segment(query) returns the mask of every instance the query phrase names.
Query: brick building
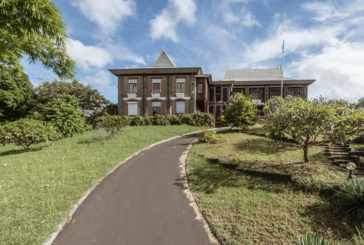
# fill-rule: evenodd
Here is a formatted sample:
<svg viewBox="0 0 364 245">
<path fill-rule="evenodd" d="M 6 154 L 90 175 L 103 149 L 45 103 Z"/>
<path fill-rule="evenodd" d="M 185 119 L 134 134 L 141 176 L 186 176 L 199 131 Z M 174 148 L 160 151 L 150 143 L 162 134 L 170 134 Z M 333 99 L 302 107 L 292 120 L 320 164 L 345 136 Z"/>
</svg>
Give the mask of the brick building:
<svg viewBox="0 0 364 245">
<path fill-rule="evenodd" d="M 170 58 L 164 49 L 155 62 L 152 67 L 144 68 L 109 69 L 109 71 L 118 77 L 118 107 L 119 115 L 139 116 L 151 116 L 155 114 L 165 115 L 168 114 L 175 115 L 189 113 L 194 113 L 199 111 L 212 113 L 215 117 L 216 121 L 219 121 L 226 104 L 229 104 L 229 97 L 237 93 L 242 93 L 248 96 L 251 95 L 253 100 L 257 102 L 260 109 L 268 99 L 273 96 L 280 96 L 282 75 L 281 69 L 245 69 L 225 70 L 225 79 L 212 81 L 211 74 L 203 74 L 201 67 L 177 67 Z M 283 97 L 288 95 L 299 96 L 307 98 L 307 87 L 316 80 L 312 79 L 296 80 L 295 79 L 283 78 L 284 85 L 283 90 Z"/>
</svg>

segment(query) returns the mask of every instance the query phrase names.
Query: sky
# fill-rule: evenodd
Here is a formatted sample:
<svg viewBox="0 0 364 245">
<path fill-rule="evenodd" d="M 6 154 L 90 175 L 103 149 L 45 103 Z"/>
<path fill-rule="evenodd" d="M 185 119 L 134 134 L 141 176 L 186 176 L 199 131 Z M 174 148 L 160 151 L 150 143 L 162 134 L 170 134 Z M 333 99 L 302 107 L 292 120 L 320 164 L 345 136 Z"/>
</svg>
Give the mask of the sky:
<svg viewBox="0 0 364 245">
<path fill-rule="evenodd" d="M 364 96 L 364 0 L 343 0 L 316 1 L 294 0 L 77 0 L 55 0 L 66 24 L 69 37 L 67 41 L 67 51 L 76 63 L 78 80 L 99 90 L 110 102 L 117 103 L 117 79 L 107 69 L 122 68 L 151 67 L 164 47 L 177 67 L 201 67 L 205 74 L 212 74 L 213 80 L 223 79 L 225 69 L 257 68 L 276 68 L 282 64 L 282 43 L 285 39 L 284 77 L 296 79 L 316 79 L 315 83 L 309 86 L 308 93 L 309 99 L 322 95 L 328 98 L 345 99 L 354 102 Z M 44 68 L 41 63 L 31 64 L 25 56 L 22 63 L 34 87 L 42 81 L 52 80 L 57 78 L 53 72 Z"/>
</svg>

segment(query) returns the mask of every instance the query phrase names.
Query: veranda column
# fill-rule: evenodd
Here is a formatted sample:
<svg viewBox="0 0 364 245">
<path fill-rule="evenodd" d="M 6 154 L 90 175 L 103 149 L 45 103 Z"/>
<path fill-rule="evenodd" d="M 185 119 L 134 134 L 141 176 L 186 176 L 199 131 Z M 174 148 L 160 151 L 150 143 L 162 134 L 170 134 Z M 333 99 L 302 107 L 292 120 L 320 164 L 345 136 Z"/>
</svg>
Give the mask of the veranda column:
<svg viewBox="0 0 364 245">
<path fill-rule="evenodd" d="M 195 74 L 193 74 L 191 75 L 190 90 L 190 113 L 195 113 L 195 109 L 196 99 L 195 101 L 196 96 L 195 91 L 196 93 L 196 81 Z"/>
<path fill-rule="evenodd" d="M 166 75 L 166 96 L 165 109 L 166 115 L 170 115 L 170 94 L 171 96 L 170 89 L 170 75 Z"/>
<path fill-rule="evenodd" d="M 118 76 L 118 114 L 119 116 L 123 116 L 123 76 L 119 75 L 121 76 Z"/>
</svg>

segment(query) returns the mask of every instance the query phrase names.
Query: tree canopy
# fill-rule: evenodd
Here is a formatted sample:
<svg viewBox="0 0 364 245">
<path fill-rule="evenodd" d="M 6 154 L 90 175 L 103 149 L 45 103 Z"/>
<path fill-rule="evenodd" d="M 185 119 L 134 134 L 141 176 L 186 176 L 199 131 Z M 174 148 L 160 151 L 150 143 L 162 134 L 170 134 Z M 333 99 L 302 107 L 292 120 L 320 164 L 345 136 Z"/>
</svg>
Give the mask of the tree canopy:
<svg viewBox="0 0 364 245">
<path fill-rule="evenodd" d="M 322 97 L 308 101 L 298 97 L 288 97 L 284 99 L 278 97 L 274 97 L 267 102 L 264 108 L 264 112 L 266 117 L 264 128 L 270 132 L 269 137 L 276 140 L 280 139 L 286 134 L 290 135 L 301 147 L 304 152 L 304 158 L 305 162 L 309 162 L 309 148 L 313 146 L 318 145 L 324 142 L 328 143 L 338 141 L 344 141 L 351 138 L 360 132 L 364 130 L 364 111 L 356 109 L 351 109 L 349 104 L 341 100 L 328 100 Z"/>
<path fill-rule="evenodd" d="M 257 105 L 252 102 L 250 97 L 247 97 L 240 93 L 230 97 L 230 105 L 224 104 L 227 108 L 223 111 L 224 119 L 231 128 L 236 127 L 241 127 L 244 129 L 249 126 L 251 126 L 255 124 L 258 118 L 257 114 L 258 112 Z"/>
<path fill-rule="evenodd" d="M 33 87 L 29 80 L 28 76 L 21 72 L 16 73 L 11 67 L 0 65 L 0 121 L 11 121 L 19 119 L 27 114 L 29 110 L 28 100 L 32 98 L 34 94 L 33 91 Z"/>
<path fill-rule="evenodd" d="M 51 103 L 55 101 L 62 95 L 70 95 L 74 96 L 79 100 L 82 111 L 86 113 L 89 112 L 94 113 L 98 112 L 110 102 L 104 98 L 104 96 L 100 94 L 98 90 L 92 88 L 92 86 L 83 84 L 76 80 L 70 82 L 55 80 L 51 82 L 47 81 L 42 83 L 35 89 L 37 95 L 32 103 L 35 107 L 34 110 L 39 112 L 43 112 L 44 107 L 47 103 Z"/>
<path fill-rule="evenodd" d="M 75 62 L 71 60 L 66 51 L 65 41 L 68 37 L 65 24 L 58 9 L 56 4 L 49 0 L 0 0 L 0 62 L 4 64 L 12 66 L 17 70 L 21 71 L 22 67 L 20 63 L 22 58 L 27 55 L 31 64 L 39 61 L 48 69 L 52 69 L 57 76 L 64 78 L 73 78 L 75 74 Z"/>
</svg>

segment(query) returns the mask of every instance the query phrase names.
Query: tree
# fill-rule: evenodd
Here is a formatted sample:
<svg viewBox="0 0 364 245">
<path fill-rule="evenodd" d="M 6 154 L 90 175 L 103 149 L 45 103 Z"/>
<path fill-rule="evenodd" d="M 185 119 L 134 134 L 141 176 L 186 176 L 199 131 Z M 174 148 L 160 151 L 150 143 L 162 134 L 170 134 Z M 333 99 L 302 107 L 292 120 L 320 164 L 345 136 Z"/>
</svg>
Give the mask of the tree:
<svg viewBox="0 0 364 245">
<path fill-rule="evenodd" d="M 309 163 L 309 148 L 320 144 L 346 140 L 364 129 L 364 112 L 356 109 L 351 109 L 346 105 L 340 101 L 334 100 L 328 100 L 322 97 L 308 101 L 298 97 L 289 97 L 282 99 L 279 97 L 274 97 L 267 102 L 264 108 L 264 112 L 266 117 L 264 128 L 270 132 L 269 137 L 277 141 L 286 134 L 290 135 L 300 146 L 304 152 L 304 161 Z M 321 135 L 324 139 L 320 138 Z"/>
<path fill-rule="evenodd" d="M 19 73 L 15 72 L 13 68 L 6 66 L 0 65 L 0 121 L 13 121 L 21 118 L 27 115 L 30 109 L 29 105 L 27 104 L 28 100 L 34 96 L 32 83 L 31 84 L 27 75 L 23 73 Z"/>
<path fill-rule="evenodd" d="M 364 97 L 362 98 L 360 98 L 356 104 L 356 108 L 359 109 L 364 109 Z"/>
<path fill-rule="evenodd" d="M 85 118 L 81 110 L 80 111 L 79 100 L 75 96 L 69 95 L 62 95 L 53 103 L 48 103 L 45 108 L 44 116 L 46 121 L 49 121 L 51 125 L 55 126 L 62 135 L 66 137 L 71 137 L 75 135 L 84 133 L 88 128 L 85 121 Z"/>
<path fill-rule="evenodd" d="M 5 124 L 5 125 L 0 127 L 0 143 L 4 145 L 14 141 L 16 145 L 23 146 L 27 151 L 31 145 L 44 141 L 48 142 L 51 141 L 57 140 L 61 137 L 53 127 L 45 125 L 44 123 L 38 120 L 22 119 L 15 122 Z"/>
<path fill-rule="evenodd" d="M 249 126 L 251 126 L 255 124 L 257 120 L 258 116 L 257 117 L 258 110 L 256 104 L 252 102 L 250 97 L 247 97 L 240 93 L 239 93 L 234 96 L 230 96 L 230 105 L 225 104 L 226 108 L 227 109 L 223 110 L 224 121 L 226 121 L 228 125 L 231 125 L 231 129 L 234 127 L 240 127 L 244 130 Z"/>
<path fill-rule="evenodd" d="M 47 81 L 42 83 L 35 89 L 37 95 L 32 103 L 35 107 L 34 106 L 34 110 L 42 113 L 46 104 L 55 102 L 61 95 L 70 95 L 74 96 L 79 100 L 79 104 L 83 112 L 89 116 L 94 113 L 100 112 L 109 102 L 104 96 L 100 94 L 98 90 L 94 89 L 89 85 L 85 85 L 76 80 L 70 82 L 55 80 L 51 82 Z"/>
<path fill-rule="evenodd" d="M 0 62 L 13 67 L 20 72 L 22 69 L 20 62 L 24 55 L 28 56 L 31 63 L 39 61 L 48 69 L 52 69 L 54 73 L 60 77 L 67 78 L 73 78 L 75 74 L 75 62 L 71 60 L 66 51 L 65 40 L 69 37 L 66 33 L 66 26 L 61 16 L 61 12 L 58 9 L 56 4 L 49 0 L 0 0 Z"/>
</svg>

